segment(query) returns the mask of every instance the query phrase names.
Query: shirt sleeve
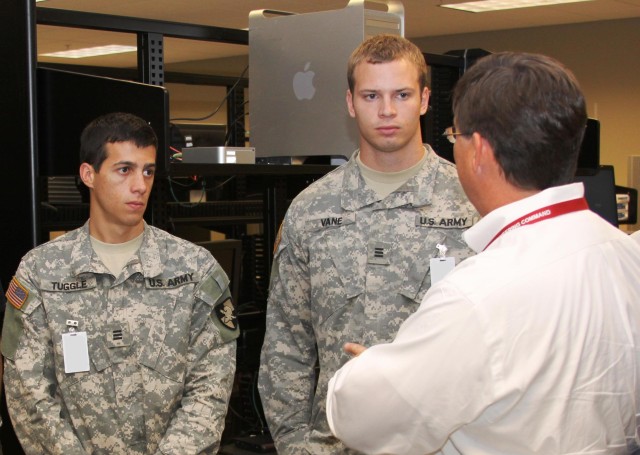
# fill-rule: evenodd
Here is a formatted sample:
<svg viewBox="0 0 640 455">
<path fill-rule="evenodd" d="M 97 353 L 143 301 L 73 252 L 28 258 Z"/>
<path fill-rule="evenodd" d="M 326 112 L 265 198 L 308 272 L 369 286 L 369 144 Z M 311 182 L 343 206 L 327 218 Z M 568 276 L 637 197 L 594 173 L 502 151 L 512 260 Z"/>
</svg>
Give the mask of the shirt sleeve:
<svg viewBox="0 0 640 455">
<path fill-rule="evenodd" d="M 309 272 L 304 259 L 304 251 L 293 244 L 287 229 L 283 229 L 272 268 L 266 323 L 266 331 L 261 356 L 261 363 L 259 379 L 259 389 L 266 419 L 277 449 L 280 454 L 306 453 L 305 444 L 310 423 L 314 393 L 316 354 L 315 339 L 311 325 Z"/>
<path fill-rule="evenodd" d="M 7 405 L 16 435 L 26 453 L 71 454 L 87 454 L 68 421 L 64 418 L 65 410 L 56 391 L 57 383 L 53 367 L 53 343 L 46 322 L 46 317 L 38 289 L 29 278 L 27 271 L 29 267 L 22 263 L 8 288 L 9 304 L 6 310 L 2 340 L 2 353 L 5 358 L 5 390 Z"/>
<path fill-rule="evenodd" d="M 160 443 L 158 454 L 173 455 L 212 453 L 217 453 L 219 448 L 235 374 L 236 340 L 239 334 L 239 329 L 231 301 L 228 278 L 220 266 L 215 264 L 205 277 L 195 294 L 195 298 L 188 356 L 189 364 L 181 405 L 174 415 L 168 429 Z"/>
<path fill-rule="evenodd" d="M 473 306 L 453 288 L 437 285 L 429 291 L 417 312 L 406 320 L 392 343 L 373 346 L 338 370 L 329 383 L 327 402 L 327 416 L 332 432 L 348 446 L 368 454 L 392 454 L 419 455 L 438 451 L 456 429 L 475 419 L 489 402 L 492 394 L 489 361 L 483 326 L 478 319 Z"/>
</svg>

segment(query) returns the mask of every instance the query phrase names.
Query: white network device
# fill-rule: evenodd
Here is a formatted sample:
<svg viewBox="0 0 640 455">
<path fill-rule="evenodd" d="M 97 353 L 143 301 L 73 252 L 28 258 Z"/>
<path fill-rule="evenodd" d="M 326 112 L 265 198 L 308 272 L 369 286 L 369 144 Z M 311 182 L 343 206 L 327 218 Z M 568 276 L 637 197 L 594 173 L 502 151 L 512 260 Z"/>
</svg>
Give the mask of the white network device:
<svg viewBox="0 0 640 455">
<path fill-rule="evenodd" d="M 182 162 L 196 164 L 255 164 L 255 148 L 251 147 L 229 147 L 219 146 L 217 147 L 190 147 L 182 149 Z"/>
</svg>

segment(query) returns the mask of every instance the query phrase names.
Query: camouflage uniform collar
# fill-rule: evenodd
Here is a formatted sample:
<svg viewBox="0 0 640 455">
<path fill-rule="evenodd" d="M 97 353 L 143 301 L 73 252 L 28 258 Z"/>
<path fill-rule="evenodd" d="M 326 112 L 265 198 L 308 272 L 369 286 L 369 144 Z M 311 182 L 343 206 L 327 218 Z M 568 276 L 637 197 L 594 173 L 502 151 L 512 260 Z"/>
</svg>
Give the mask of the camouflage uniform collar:
<svg viewBox="0 0 640 455">
<path fill-rule="evenodd" d="M 388 208 L 410 204 L 416 207 L 430 205 L 440 160 L 433 150 L 428 144 L 424 144 L 427 153 L 427 157 L 424 164 L 418 173 L 399 188 L 381 201 L 375 192 L 367 187 L 355 159 L 359 154 L 359 150 L 354 153 L 350 159 L 344 166 L 344 175 L 342 188 L 341 207 L 345 210 L 353 211 L 380 201 Z"/>
<path fill-rule="evenodd" d="M 356 159 L 360 152 L 357 150 L 343 167 L 343 179 L 341 197 L 341 207 L 345 210 L 352 211 L 357 210 L 363 207 L 371 204 L 379 200 L 378 196 L 373 189 L 367 187 L 364 179 L 357 164 Z"/>
<path fill-rule="evenodd" d="M 140 264 L 145 278 L 151 278 L 156 277 L 162 274 L 165 265 L 168 261 L 166 246 L 160 244 L 165 242 L 159 238 L 155 229 L 149 226 L 145 221 L 144 226 L 143 241 L 139 251 Z"/>
<path fill-rule="evenodd" d="M 89 221 L 76 231 L 77 237 L 72 248 L 70 266 L 73 274 L 76 276 L 86 273 L 110 273 L 94 253 L 89 234 Z M 162 273 L 163 265 L 167 258 L 163 256 L 161 252 L 160 241 L 153 229 L 144 222 L 143 240 L 138 254 L 140 266 L 145 277 L 156 277 Z"/>
<path fill-rule="evenodd" d="M 88 219 L 82 227 L 75 231 L 76 237 L 72 247 L 70 259 L 70 267 L 71 271 L 75 277 L 87 273 L 109 273 L 105 266 L 98 259 L 91 244 L 89 229 L 89 223 Z"/>
</svg>

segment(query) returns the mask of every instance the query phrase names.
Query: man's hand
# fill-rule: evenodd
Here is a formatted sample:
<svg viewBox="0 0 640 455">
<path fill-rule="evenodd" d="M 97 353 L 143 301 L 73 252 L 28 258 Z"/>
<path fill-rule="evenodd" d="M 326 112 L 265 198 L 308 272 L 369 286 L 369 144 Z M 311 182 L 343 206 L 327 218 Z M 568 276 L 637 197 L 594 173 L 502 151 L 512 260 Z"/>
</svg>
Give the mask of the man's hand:
<svg viewBox="0 0 640 455">
<path fill-rule="evenodd" d="M 355 343 L 351 343 L 349 342 L 344 344 L 343 348 L 344 352 L 354 357 L 358 356 L 367 349 L 365 346 Z"/>
</svg>

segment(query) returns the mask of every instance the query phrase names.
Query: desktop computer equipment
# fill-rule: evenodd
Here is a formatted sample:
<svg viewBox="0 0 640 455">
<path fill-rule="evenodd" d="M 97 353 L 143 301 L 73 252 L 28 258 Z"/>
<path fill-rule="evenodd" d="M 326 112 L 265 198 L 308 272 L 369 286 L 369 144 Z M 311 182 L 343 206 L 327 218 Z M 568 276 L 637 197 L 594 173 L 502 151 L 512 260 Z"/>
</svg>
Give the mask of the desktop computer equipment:
<svg viewBox="0 0 640 455">
<path fill-rule="evenodd" d="M 349 157 L 358 146 L 358 134 L 355 120 L 350 117 L 346 105 L 348 59 L 353 50 L 366 38 L 381 33 L 404 35 L 404 8 L 398 0 L 377 1 L 380 10 L 365 7 L 365 0 L 351 0 L 344 9 L 301 14 L 286 13 L 268 10 L 251 11 L 249 18 L 249 59 L 250 145 L 256 149 L 256 157 L 338 156 Z"/>
<path fill-rule="evenodd" d="M 594 169 L 578 169 L 575 176 L 574 181 L 583 183 L 585 190 L 585 197 L 590 209 L 614 226 L 618 228 L 618 218 L 614 169 L 612 165 L 601 165 Z"/>
<path fill-rule="evenodd" d="M 255 164 L 255 149 L 252 147 L 240 147 L 221 146 L 217 147 L 186 147 L 182 149 L 182 163 L 207 164 Z"/>
<path fill-rule="evenodd" d="M 39 174 L 45 176 L 78 175 L 78 155 L 81 134 L 86 125 L 99 116 L 113 112 L 129 112 L 146 120 L 154 130 L 158 138 L 157 175 L 165 175 L 168 167 L 169 131 L 169 94 L 165 87 L 42 67 L 38 67 L 36 75 L 37 83 L 37 95 Z"/>
<path fill-rule="evenodd" d="M 175 148 L 179 150 L 185 147 L 203 147 L 224 146 L 226 143 L 227 129 L 226 125 L 218 124 L 190 123 L 178 122 L 170 122 L 171 145 Z"/>
</svg>

